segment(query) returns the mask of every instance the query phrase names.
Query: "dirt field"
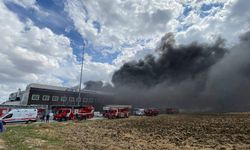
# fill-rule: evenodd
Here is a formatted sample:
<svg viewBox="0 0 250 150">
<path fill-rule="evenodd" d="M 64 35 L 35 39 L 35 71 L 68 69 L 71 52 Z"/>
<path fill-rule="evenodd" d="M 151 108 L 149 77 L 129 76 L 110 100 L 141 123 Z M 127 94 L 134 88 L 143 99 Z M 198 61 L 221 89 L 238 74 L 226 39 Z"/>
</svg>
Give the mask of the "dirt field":
<svg viewBox="0 0 250 150">
<path fill-rule="evenodd" d="M 26 125 L 22 126 L 23 130 L 19 131 L 22 132 L 28 128 L 28 132 L 34 132 L 33 135 L 28 134 L 19 141 L 21 143 L 25 143 L 23 149 L 95 149 L 99 150 L 106 149 L 120 150 L 127 149 L 207 149 L 250 149 L 250 114 L 204 115 L 167 115 L 155 117 L 131 117 L 127 119 L 105 120 L 99 120 L 79 122 L 77 123 L 71 122 L 61 123 L 39 124 Z M 8 149 L 20 149 L 21 145 L 15 148 L 15 143 L 10 141 L 11 137 L 17 135 L 20 126 L 16 126 L 8 129 L 6 133 L 1 136 Z M 10 132 L 17 133 L 12 135 L 10 133 Z"/>
</svg>

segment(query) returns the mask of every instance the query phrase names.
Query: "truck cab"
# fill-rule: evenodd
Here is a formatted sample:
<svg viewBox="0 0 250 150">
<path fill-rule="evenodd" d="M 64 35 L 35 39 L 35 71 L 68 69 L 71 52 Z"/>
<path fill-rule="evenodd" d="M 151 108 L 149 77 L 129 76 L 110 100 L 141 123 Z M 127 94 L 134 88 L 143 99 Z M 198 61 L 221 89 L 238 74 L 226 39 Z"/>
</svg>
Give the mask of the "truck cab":
<svg viewBox="0 0 250 150">
<path fill-rule="evenodd" d="M 92 106 L 84 106 L 80 107 L 66 107 L 56 108 L 55 111 L 54 120 L 60 121 L 73 120 L 75 119 L 82 120 L 88 119 L 93 117 L 94 115 L 94 107 Z"/>
<path fill-rule="evenodd" d="M 109 119 L 120 118 L 125 118 L 129 117 L 129 109 L 132 107 L 129 105 L 110 105 L 103 107 L 104 112 L 103 115 L 103 116 Z"/>
<path fill-rule="evenodd" d="M 167 108 L 166 110 L 166 114 L 178 114 L 179 113 L 179 109 L 177 108 Z"/>
<path fill-rule="evenodd" d="M 148 108 L 147 110 L 146 108 L 144 112 L 146 116 L 157 116 L 159 113 L 160 112 L 159 109 L 155 108 Z"/>
<path fill-rule="evenodd" d="M 71 108 L 57 108 L 55 111 L 54 120 L 61 121 L 65 121 L 71 119 L 73 115 L 72 112 Z"/>
</svg>

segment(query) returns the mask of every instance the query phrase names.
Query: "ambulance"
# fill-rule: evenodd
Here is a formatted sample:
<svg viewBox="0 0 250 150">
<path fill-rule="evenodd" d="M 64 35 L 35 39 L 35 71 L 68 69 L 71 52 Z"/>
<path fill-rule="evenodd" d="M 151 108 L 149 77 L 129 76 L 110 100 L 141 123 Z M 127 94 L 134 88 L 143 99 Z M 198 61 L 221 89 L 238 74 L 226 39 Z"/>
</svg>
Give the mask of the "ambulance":
<svg viewBox="0 0 250 150">
<path fill-rule="evenodd" d="M 9 123 L 14 123 L 23 122 L 28 123 L 35 122 L 37 121 L 38 111 L 37 109 L 32 109 L 28 108 L 30 109 L 13 109 L 0 118 L 0 120 L 2 120 L 4 124 Z"/>
</svg>

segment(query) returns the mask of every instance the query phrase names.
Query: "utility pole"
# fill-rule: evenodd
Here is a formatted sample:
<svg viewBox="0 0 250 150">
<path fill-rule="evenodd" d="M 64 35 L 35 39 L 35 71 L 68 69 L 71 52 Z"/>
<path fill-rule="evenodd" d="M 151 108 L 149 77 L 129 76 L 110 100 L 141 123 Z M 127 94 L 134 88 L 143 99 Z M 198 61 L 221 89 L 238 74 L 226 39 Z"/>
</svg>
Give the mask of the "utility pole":
<svg viewBox="0 0 250 150">
<path fill-rule="evenodd" d="M 80 79 L 79 91 L 78 100 L 78 107 L 80 105 L 81 97 L 81 91 L 82 79 L 83 67 L 84 57 L 85 45 L 86 43 L 85 42 L 87 41 L 83 40 L 83 44 L 82 57 L 81 66 Z"/>
</svg>

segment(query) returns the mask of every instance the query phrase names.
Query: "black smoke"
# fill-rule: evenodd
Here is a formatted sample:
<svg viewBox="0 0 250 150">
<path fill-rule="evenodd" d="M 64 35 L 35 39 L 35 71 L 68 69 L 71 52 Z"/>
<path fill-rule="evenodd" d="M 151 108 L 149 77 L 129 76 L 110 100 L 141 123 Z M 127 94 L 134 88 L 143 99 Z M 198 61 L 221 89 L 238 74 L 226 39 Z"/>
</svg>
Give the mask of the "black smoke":
<svg viewBox="0 0 250 150">
<path fill-rule="evenodd" d="M 188 79 L 195 80 L 201 77 L 206 78 L 209 68 L 218 62 L 224 56 L 227 51 L 223 46 L 225 42 L 219 38 L 214 45 L 209 45 L 193 43 L 189 45 L 183 46 L 176 46 L 174 40 L 174 35 L 168 32 L 161 40 L 160 46 L 155 50 L 159 53 L 159 58 L 156 58 L 152 55 L 148 55 L 142 60 L 131 62 L 125 63 L 120 69 L 115 72 L 113 76 L 112 81 L 114 85 L 120 87 L 120 86 L 145 87 L 149 88 L 165 82 L 169 85 L 176 84 Z"/>
<path fill-rule="evenodd" d="M 104 83 L 103 81 L 88 81 L 84 83 L 85 87 L 84 89 L 89 90 L 94 90 L 108 92 L 112 92 L 113 90 L 113 89 L 112 85 L 108 83 Z"/>
<path fill-rule="evenodd" d="M 250 32 L 247 32 L 239 37 L 240 43 L 229 48 L 225 48 L 225 41 L 219 37 L 213 44 L 204 44 L 192 43 L 188 45 L 175 45 L 174 34 L 168 33 L 162 38 L 155 51 L 155 55 L 148 55 L 144 58 L 138 61 L 134 61 L 128 62 L 121 66 L 121 68 L 114 72 L 112 79 L 113 87 L 109 87 L 109 90 L 115 94 L 116 102 L 119 104 L 130 104 L 136 107 L 160 107 L 158 108 L 176 107 L 188 111 L 215 111 L 219 112 L 232 111 L 250 111 L 250 58 Z M 106 87 L 97 85 L 99 90 L 103 90 L 107 89 Z"/>
</svg>

